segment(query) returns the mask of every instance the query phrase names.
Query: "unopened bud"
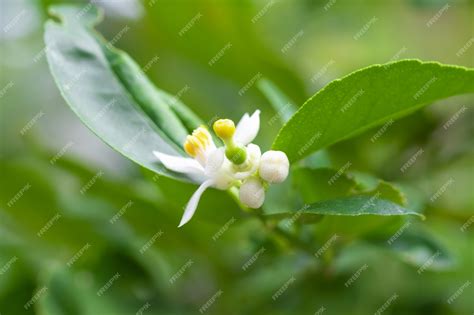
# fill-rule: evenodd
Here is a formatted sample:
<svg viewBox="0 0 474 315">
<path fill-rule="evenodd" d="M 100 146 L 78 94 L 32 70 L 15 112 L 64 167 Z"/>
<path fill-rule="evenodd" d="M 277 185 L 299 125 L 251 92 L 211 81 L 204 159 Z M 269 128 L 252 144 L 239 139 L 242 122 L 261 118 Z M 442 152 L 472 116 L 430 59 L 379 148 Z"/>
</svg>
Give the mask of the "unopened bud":
<svg viewBox="0 0 474 315">
<path fill-rule="evenodd" d="M 287 177 L 289 172 L 289 161 L 285 153 L 281 151 L 266 151 L 262 156 L 260 161 L 259 172 L 260 177 L 266 181 L 270 183 L 280 183 L 284 181 Z"/>
<path fill-rule="evenodd" d="M 255 209 L 259 208 L 263 205 L 265 198 L 265 191 L 264 187 L 262 183 L 258 178 L 253 177 L 248 179 L 241 185 L 239 193 L 239 198 L 242 203 L 250 208 L 254 208 Z"/>
</svg>

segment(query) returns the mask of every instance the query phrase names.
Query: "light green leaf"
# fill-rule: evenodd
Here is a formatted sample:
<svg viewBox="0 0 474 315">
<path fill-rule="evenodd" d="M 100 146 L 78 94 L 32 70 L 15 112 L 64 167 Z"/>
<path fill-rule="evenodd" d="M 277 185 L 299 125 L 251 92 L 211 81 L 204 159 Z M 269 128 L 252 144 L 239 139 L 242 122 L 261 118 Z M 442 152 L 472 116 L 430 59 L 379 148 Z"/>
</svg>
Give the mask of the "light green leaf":
<svg viewBox="0 0 474 315">
<path fill-rule="evenodd" d="M 448 65 L 444 65 L 434 62 L 422 62 L 418 60 L 404 60 L 382 65 L 374 65 L 352 73 L 341 79 L 332 82 L 309 99 L 305 103 L 280 131 L 273 145 L 273 149 L 285 151 L 292 162 L 299 160 L 315 151 L 360 133 L 372 127 L 382 124 L 386 121 L 404 116 L 428 104 L 441 99 L 456 95 L 474 92 L 474 69 Z"/>
<path fill-rule="evenodd" d="M 179 145 L 188 132 L 167 102 L 171 99 L 167 94 L 156 89 L 130 57 L 107 43 L 92 28 L 100 19 L 100 15 L 95 6 L 85 12 L 74 6 L 53 6 L 50 13 L 57 19 L 46 22 L 45 40 L 47 48 L 46 54 L 50 68 L 56 83 L 69 106 L 92 131 L 111 147 L 138 164 L 157 173 L 171 177 L 188 180 L 184 175 L 171 172 L 162 166 L 153 155 L 153 150 L 175 155 L 182 155 L 183 151 Z"/>
</svg>

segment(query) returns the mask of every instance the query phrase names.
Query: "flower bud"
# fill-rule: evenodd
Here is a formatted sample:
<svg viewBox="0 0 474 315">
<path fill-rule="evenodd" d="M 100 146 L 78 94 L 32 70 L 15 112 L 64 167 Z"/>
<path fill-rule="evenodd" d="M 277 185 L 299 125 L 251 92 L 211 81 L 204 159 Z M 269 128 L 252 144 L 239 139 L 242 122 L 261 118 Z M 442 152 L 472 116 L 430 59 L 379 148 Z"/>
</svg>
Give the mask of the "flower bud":
<svg viewBox="0 0 474 315">
<path fill-rule="evenodd" d="M 220 119 L 216 121 L 215 121 L 213 125 L 214 132 L 215 132 L 218 137 L 224 140 L 227 140 L 232 138 L 236 130 L 235 125 L 233 121 L 229 119 Z"/>
<path fill-rule="evenodd" d="M 255 209 L 259 208 L 263 205 L 265 198 L 265 190 L 262 183 L 260 179 L 253 177 L 248 179 L 241 185 L 239 193 L 239 198 L 242 203 L 250 208 L 254 208 Z"/>
<path fill-rule="evenodd" d="M 270 183 L 281 183 L 287 178 L 289 170 L 289 161 L 285 153 L 281 151 L 266 151 L 262 156 L 260 161 L 259 172 L 260 177 L 266 181 Z"/>
</svg>

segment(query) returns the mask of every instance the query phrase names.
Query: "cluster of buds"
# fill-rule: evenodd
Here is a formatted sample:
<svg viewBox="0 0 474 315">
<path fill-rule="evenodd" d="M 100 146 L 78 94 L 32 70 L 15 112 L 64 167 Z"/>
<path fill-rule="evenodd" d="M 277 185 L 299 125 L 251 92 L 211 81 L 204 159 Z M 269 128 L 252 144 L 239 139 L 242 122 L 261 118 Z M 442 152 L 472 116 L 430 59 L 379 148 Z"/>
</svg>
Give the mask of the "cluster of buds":
<svg viewBox="0 0 474 315">
<path fill-rule="evenodd" d="M 234 136 L 236 128 L 234 122 L 228 119 L 220 119 L 215 122 L 213 126 L 214 132 L 225 143 L 225 156 L 231 162 L 236 173 L 245 171 L 254 170 L 254 172 L 249 173 L 247 177 L 242 180 L 240 184 L 239 197 L 241 202 L 249 208 L 259 208 L 263 205 L 265 198 L 265 189 L 271 184 L 281 183 L 287 178 L 289 170 L 289 161 L 285 153 L 281 151 L 268 151 L 261 155 L 250 157 L 245 146 L 237 144 L 234 140 Z"/>
</svg>

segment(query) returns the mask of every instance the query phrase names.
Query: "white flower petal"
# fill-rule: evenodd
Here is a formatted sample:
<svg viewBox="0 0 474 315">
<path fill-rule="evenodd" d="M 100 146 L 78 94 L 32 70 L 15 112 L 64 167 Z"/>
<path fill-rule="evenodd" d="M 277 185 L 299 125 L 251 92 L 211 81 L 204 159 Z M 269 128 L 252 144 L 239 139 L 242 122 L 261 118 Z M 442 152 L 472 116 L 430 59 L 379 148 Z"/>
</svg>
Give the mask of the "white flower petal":
<svg viewBox="0 0 474 315">
<path fill-rule="evenodd" d="M 210 177 L 214 174 L 219 171 L 225 159 L 225 149 L 224 147 L 220 147 L 220 148 L 210 151 L 207 157 L 205 169 L 205 174 Z"/>
<path fill-rule="evenodd" d="M 204 182 L 203 182 L 195 192 L 192 196 L 187 205 L 186 206 L 183 216 L 180 223 L 178 227 L 180 227 L 187 223 L 193 216 L 197 208 L 200 199 L 205 190 L 209 187 L 213 185 L 213 180 L 208 180 Z"/>
<path fill-rule="evenodd" d="M 258 133 L 260 125 L 260 112 L 261 111 L 257 110 L 250 116 L 246 113 L 242 118 L 238 124 L 234 136 L 234 140 L 238 143 L 242 145 L 246 145 L 253 141 Z"/>
<path fill-rule="evenodd" d="M 166 168 L 173 171 L 186 174 L 190 176 L 194 180 L 201 182 L 203 182 L 205 178 L 204 170 L 200 164 L 195 160 L 191 158 L 188 158 L 170 155 L 156 151 L 153 151 L 153 153 Z"/>
</svg>

